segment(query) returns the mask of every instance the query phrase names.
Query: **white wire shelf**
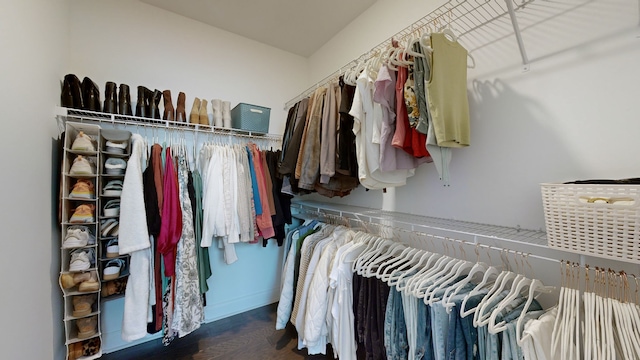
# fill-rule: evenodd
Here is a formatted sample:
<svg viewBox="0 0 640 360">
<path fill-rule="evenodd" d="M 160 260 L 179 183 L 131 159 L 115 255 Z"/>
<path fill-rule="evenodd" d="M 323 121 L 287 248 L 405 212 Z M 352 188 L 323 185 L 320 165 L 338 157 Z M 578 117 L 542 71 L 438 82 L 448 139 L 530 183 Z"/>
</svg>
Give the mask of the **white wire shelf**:
<svg viewBox="0 0 640 360">
<path fill-rule="evenodd" d="M 381 52 L 390 45 L 393 39 L 399 40 L 420 32 L 438 31 L 445 26 L 454 29 L 458 39 L 469 39 L 464 43 L 470 53 L 476 49 L 514 34 L 522 58 L 522 62 L 526 70 L 529 61 L 521 34 L 516 13 L 524 9 L 535 0 L 449 0 L 443 4 L 374 47 L 318 82 L 311 86 L 294 98 L 285 103 L 285 110 L 309 95 L 316 89 L 342 74 L 344 69 L 348 68 L 360 61 L 368 59 Z M 469 36 L 493 23 L 497 23 L 496 27 L 492 25 L 490 31 L 484 31 L 478 36 Z"/>
<path fill-rule="evenodd" d="M 98 112 L 60 107 L 57 107 L 56 114 L 63 129 L 65 121 L 83 122 L 103 124 L 119 125 L 133 127 L 138 127 L 167 130 L 182 132 L 192 132 L 213 135 L 255 139 L 279 144 L 282 140 L 282 136 L 278 134 L 261 133 L 236 129 L 230 129 L 217 127 L 208 125 L 194 124 L 165 120 L 125 115 Z"/>
</svg>

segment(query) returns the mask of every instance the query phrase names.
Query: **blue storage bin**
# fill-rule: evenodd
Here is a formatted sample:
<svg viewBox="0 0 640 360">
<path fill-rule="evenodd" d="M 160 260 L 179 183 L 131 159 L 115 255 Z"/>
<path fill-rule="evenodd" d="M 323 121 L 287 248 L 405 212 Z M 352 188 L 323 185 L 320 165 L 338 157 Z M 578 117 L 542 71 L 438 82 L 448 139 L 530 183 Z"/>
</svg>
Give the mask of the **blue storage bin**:
<svg viewBox="0 0 640 360">
<path fill-rule="evenodd" d="M 240 103 L 231 110 L 232 124 L 232 128 L 236 129 L 267 134 L 269 130 L 270 112 L 270 108 L 243 103 Z"/>
</svg>

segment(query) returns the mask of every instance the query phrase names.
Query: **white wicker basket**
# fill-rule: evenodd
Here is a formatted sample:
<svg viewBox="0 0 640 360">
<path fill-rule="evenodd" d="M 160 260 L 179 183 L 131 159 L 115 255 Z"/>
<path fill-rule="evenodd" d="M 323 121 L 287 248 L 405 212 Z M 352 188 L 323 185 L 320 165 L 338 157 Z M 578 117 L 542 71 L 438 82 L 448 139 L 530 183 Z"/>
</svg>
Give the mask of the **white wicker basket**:
<svg viewBox="0 0 640 360">
<path fill-rule="evenodd" d="M 571 252 L 618 260 L 640 262 L 640 185 L 569 184 L 548 184 L 541 184 L 542 196 L 549 247 L 556 248 Z"/>
</svg>

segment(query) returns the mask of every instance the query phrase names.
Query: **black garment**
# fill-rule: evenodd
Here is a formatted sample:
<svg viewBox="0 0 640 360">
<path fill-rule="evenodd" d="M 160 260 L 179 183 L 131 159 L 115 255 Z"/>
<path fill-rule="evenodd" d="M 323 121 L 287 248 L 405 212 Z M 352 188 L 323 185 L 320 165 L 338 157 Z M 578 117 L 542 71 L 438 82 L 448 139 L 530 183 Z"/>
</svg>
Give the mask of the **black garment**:
<svg viewBox="0 0 640 360">
<path fill-rule="evenodd" d="M 149 157 L 148 165 L 143 174 L 143 187 L 145 208 L 147 223 L 149 234 L 154 236 L 155 239 L 159 235 L 161 224 L 161 217 L 158 205 L 158 199 L 155 185 L 155 181 L 153 157 Z"/>
<path fill-rule="evenodd" d="M 337 147 L 337 151 L 336 172 L 345 175 L 358 178 L 358 169 L 355 142 L 355 134 L 353 133 L 354 117 L 348 114 L 352 106 L 356 88 L 345 83 L 341 77 L 339 83 L 341 90 L 341 99 L 339 113 L 340 114 Z"/>
<path fill-rule="evenodd" d="M 300 102 L 299 102 L 289 109 L 282 142 L 282 151 L 280 159 L 279 158 L 278 168 L 279 170 L 281 162 L 284 160 L 284 155 L 286 152 L 294 130 L 295 125 L 296 115 Z"/>
<path fill-rule="evenodd" d="M 290 205 L 291 205 L 291 196 L 287 194 L 282 193 L 282 178 L 278 174 L 278 161 L 282 155 L 281 151 L 266 151 L 265 153 L 267 166 L 270 174 L 272 185 L 272 191 L 276 213 L 272 217 L 272 221 L 275 233 L 274 238 L 277 240 L 278 246 L 282 246 L 286 236 L 285 231 L 285 224 L 291 224 L 292 220 Z M 266 246 L 267 239 L 263 239 L 263 246 Z"/>
<path fill-rule="evenodd" d="M 145 210 L 149 235 L 153 236 L 154 246 L 154 250 L 157 254 L 157 238 L 159 234 L 161 225 L 161 218 L 158 203 L 158 199 L 155 184 L 155 178 L 153 164 L 153 157 L 149 157 L 147 168 L 143 171 L 143 193 L 145 206 Z M 157 307 L 161 308 L 161 304 L 152 305 L 152 312 L 154 315 L 151 322 L 147 326 L 147 332 L 152 335 L 161 329 L 161 324 L 158 324 L 156 314 L 159 309 Z M 158 286 L 157 281 L 156 282 L 156 286 Z"/>
<path fill-rule="evenodd" d="M 279 168 L 279 173 L 282 175 L 292 175 L 295 171 L 298 155 L 305 126 L 307 119 L 307 109 L 309 101 L 309 98 L 305 98 L 299 102 L 295 116 L 295 122 L 293 123 L 294 129 L 287 147 L 282 157 L 283 159 Z M 293 184 L 294 177 L 290 176 Z M 284 131 L 289 131 L 288 129 Z"/>
</svg>

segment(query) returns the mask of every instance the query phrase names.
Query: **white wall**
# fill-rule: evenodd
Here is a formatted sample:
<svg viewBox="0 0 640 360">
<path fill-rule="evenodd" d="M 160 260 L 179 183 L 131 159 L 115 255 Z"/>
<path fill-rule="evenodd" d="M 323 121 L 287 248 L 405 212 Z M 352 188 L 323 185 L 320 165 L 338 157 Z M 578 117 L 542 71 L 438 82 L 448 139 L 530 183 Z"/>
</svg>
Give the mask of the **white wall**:
<svg viewBox="0 0 640 360">
<path fill-rule="evenodd" d="M 132 89 L 132 102 L 136 102 L 136 86 L 141 85 L 162 90 L 171 89 L 175 106 L 178 91 L 185 91 L 187 98 L 187 114 L 191 109 L 194 97 L 208 99 L 217 98 L 231 101 L 232 107 L 241 102 L 271 107 L 270 132 L 282 134 L 287 114 L 282 107 L 285 101 L 306 84 L 308 76 L 306 59 L 165 11 L 138 1 L 90 1 L 72 0 L 70 8 L 70 45 L 69 60 L 66 72 L 74 73 L 81 77 L 88 76 L 97 83 L 103 92 L 106 80 L 128 84 Z M 213 277 L 209 280 L 210 290 L 207 295 L 206 322 L 218 319 L 277 301 L 279 294 L 279 270 L 282 259 L 282 249 L 271 243 L 266 249 L 257 244 L 242 244 L 237 246 L 239 261 L 232 265 L 224 265 L 221 250 L 211 247 Z M 122 342 L 120 335 L 123 299 L 104 302 L 103 329 L 104 351 L 109 352 L 132 345 Z"/>
<path fill-rule="evenodd" d="M 492 32 L 509 25 L 508 19 L 490 25 L 461 41 L 474 54 L 477 68 L 469 71 L 469 93 L 471 116 L 471 147 L 454 150 L 451 166 L 451 187 L 442 187 L 433 164 L 423 165 L 405 187 L 392 189 L 383 195 L 381 191 L 358 191 L 338 202 L 430 216 L 533 229 L 544 228 L 544 222 L 539 183 L 568 181 L 578 179 L 639 177 L 638 164 L 640 122 L 637 101 L 640 90 L 640 49 L 638 35 L 638 0 L 569 0 L 558 3 L 536 1 L 519 16 L 526 48 L 532 61 L 530 71 L 523 72 L 515 39 L 511 37 L 489 43 Z M 439 5 L 441 1 L 379 0 L 310 58 L 310 84 L 333 72 Z M 327 200 L 314 194 L 308 198 Z"/>
<path fill-rule="evenodd" d="M 3 359 L 61 359 L 65 356 L 62 316 L 62 297 L 57 281 L 59 270 L 59 231 L 56 225 L 55 190 L 52 185 L 56 179 L 54 166 L 56 154 L 53 142 L 58 133 L 52 112 L 60 96 L 60 74 L 64 67 L 68 47 L 67 26 L 68 3 L 64 0 L 29 0 L 17 2 L 4 1 L 0 13 L 0 46 L 3 54 L 0 58 L 0 81 L 3 85 L 0 94 L 3 129 L 0 133 L 0 151 L 3 155 L 3 174 L 1 182 L 2 215 L 0 222 L 3 232 L 3 249 L 0 253 L 0 271 L 3 275 L 0 315 L 4 327 L 0 341 Z"/>
</svg>

